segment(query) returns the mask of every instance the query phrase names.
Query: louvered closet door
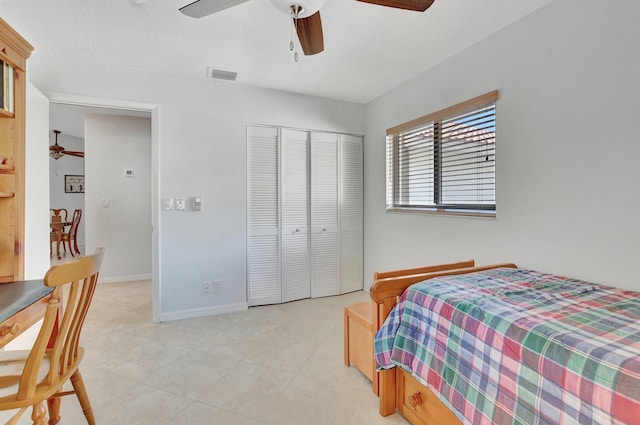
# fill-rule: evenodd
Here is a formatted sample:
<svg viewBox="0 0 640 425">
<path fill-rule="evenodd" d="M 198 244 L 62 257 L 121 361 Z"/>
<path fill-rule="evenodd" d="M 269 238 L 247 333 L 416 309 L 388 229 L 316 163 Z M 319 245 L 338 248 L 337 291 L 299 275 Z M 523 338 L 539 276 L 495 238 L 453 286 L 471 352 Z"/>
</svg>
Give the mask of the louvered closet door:
<svg viewBox="0 0 640 425">
<path fill-rule="evenodd" d="M 248 213 L 247 217 L 248 251 L 248 302 L 249 306 L 277 303 L 281 302 L 280 261 L 279 235 L 278 184 L 278 157 L 277 128 L 247 127 L 248 183 Z"/>
<path fill-rule="evenodd" d="M 338 135 L 334 133 L 310 133 L 311 161 L 311 297 L 318 297 L 340 294 L 340 253 L 339 230 L 338 179 Z"/>
<path fill-rule="evenodd" d="M 363 154 L 362 138 L 349 135 L 340 135 L 340 192 L 341 214 L 340 226 L 341 278 L 341 293 L 351 292 L 363 289 Z"/>
<path fill-rule="evenodd" d="M 282 302 L 286 302 L 310 297 L 310 276 L 309 237 L 308 226 L 309 222 L 308 205 L 309 201 L 308 182 L 308 132 L 281 129 L 281 185 L 282 243 Z"/>
</svg>

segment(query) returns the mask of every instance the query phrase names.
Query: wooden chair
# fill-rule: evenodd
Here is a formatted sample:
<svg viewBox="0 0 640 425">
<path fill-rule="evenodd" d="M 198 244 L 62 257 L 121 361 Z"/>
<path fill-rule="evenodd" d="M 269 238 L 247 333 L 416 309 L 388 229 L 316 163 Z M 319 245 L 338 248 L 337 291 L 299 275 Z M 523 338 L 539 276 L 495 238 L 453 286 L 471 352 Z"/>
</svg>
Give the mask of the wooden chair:
<svg viewBox="0 0 640 425">
<path fill-rule="evenodd" d="M 44 425 L 48 424 L 45 401 L 49 400 L 52 413 L 51 423 L 56 423 L 59 419 L 56 406 L 58 398 L 66 395 L 75 394 L 78 398 L 88 423 L 95 424 L 90 402 L 79 369 L 84 351 L 79 345 L 81 330 L 95 290 L 105 249 L 99 248 L 95 254 L 83 257 L 63 264 L 52 266 L 46 274 L 44 280 L 45 285 L 55 288 L 48 303 L 41 329 L 31 350 L 0 352 L 0 410 L 20 409 L 5 425 L 16 425 L 20 417 L 29 407 L 34 407 L 31 418 L 34 425 Z M 64 305 L 64 313 L 58 318 L 64 285 L 69 285 L 68 299 Z M 63 386 L 69 379 L 73 387 L 73 391 L 61 391 Z"/>
<path fill-rule="evenodd" d="M 54 223 L 68 223 L 68 211 L 64 208 L 59 209 L 50 209 L 50 220 L 52 224 L 50 235 L 50 258 L 53 253 L 53 244 L 58 241 L 58 237 L 57 232 L 64 232 L 64 225 L 60 225 L 56 227 L 53 226 Z"/>
<path fill-rule="evenodd" d="M 63 247 L 65 243 L 74 257 L 74 252 L 79 255 L 80 253 L 77 243 L 77 236 L 79 224 L 81 220 L 82 214 L 82 209 L 76 209 L 73 214 L 72 221 L 70 229 L 68 233 L 63 233 L 62 236 Z"/>
<path fill-rule="evenodd" d="M 67 209 L 63 208 L 61 209 L 50 209 L 51 215 L 51 221 L 54 222 L 67 222 L 68 220 L 68 213 Z"/>
<path fill-rule="evenodd" d="M 77 243 L 77 239 L 78 227 L 81 220 L 83 210 L 79 209 L 74 210 L 71 224 L 69 232 L 63 232 L 61 235 L 60 241 L 66 254 L 67 247 L 72 256 L 80 253 Z M 50 237 L 50 256 L 52 251 L 52 246 L 54 242 L 57 242 L 57 236 L 54 232 Z"/>
</svg>

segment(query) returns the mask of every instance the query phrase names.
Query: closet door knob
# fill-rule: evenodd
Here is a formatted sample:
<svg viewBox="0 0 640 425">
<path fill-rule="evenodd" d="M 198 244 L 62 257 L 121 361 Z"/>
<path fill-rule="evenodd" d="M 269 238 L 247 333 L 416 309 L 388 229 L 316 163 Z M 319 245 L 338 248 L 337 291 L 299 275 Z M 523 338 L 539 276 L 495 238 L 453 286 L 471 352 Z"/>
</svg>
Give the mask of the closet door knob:
<svg viewBox="0 0 640 425">
<path fill-rule="evenodd" d="M 328 229 L 324 228 L 322 230 L 323 232 L 327 232 L 325 231 Z"/>
</svg>

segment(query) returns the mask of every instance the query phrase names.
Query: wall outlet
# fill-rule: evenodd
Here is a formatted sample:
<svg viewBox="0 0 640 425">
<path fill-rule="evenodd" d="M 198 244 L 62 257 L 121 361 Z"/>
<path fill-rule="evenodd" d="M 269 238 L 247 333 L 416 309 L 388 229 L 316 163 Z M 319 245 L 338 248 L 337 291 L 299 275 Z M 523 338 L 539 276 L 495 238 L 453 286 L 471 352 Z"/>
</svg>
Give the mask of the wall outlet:
<svg viewBox="0 0 640 425">
<path fill-rule="evenodd" d="M 212 285 L 212 292 L 215 293 L 220 293 L 221 289 L 221 285 L 222 281 L 220 280 L 213 280 Z"/>
<path fill-rule="evenodd" d="M 205 294 L 211 294 L 212 292 L 212 283 L 210 282 L 204 282 L 202 286 L 202 293 Z"/>
</svg>

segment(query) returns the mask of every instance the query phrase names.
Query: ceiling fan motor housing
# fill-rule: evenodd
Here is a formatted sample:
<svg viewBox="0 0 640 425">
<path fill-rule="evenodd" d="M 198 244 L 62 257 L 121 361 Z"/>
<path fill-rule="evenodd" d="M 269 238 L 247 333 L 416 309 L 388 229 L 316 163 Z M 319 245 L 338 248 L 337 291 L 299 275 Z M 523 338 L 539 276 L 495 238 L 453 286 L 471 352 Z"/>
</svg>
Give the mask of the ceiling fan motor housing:
<svg viewBox="0 0 640 425">
<path fill-rule="evenodd" d="M 297 10 L 296 18 L 305 18 L 310 16 L 317 12 L 321 8 L 324 3 L 324 0 L 271 0 L 277 9 L 288 15 L 291 15 L 292 11 Z"/>
</svg>

